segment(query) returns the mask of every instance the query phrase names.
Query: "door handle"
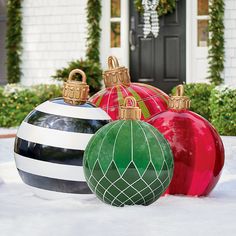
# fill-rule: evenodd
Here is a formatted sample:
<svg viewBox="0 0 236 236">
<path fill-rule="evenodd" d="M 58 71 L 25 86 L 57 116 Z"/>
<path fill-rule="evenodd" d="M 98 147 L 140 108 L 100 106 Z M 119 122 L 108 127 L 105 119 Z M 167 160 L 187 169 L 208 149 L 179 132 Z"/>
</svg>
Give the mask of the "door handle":
<svg viewBox="0 0 236 236">
<path fill-rule="evenodd" d="M 136 47 L 134 41 L 133 42 L 134 34 L 134 30 L 131 29 L 129 33 L 129 37 L 130 49 L 132 51 L 134 51 Z"/>
</svg>

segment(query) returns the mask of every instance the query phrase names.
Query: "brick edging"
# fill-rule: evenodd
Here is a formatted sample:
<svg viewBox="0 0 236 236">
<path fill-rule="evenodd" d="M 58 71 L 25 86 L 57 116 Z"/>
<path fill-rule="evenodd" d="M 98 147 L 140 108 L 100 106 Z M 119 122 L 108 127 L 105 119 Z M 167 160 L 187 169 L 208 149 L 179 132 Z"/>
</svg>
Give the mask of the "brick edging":
<svg viewBox="0 0 236 236">
<path fill-rule="evenodd" d="M 16 134 L 0 134 L 0 139 L 14 138 L 16 137 Z"/>
</svg>

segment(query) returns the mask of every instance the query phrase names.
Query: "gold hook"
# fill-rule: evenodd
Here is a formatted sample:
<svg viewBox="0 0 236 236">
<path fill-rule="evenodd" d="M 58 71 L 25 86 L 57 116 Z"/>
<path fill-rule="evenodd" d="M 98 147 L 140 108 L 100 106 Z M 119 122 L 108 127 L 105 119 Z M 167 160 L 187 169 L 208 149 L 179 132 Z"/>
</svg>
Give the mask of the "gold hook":
<svg viewBox="0 0 236 236">
<path fill-rule="evenodd" d="M 141 116 L 141 109 L 137 106 L 137 102 L 135 98 L 131 96 L 129 96 L 124 99 L 124 105 L 120 107 L 120 112 L 119 116 L 121 120 L 140 120 Z M 128 101 L 131 101 L 131 107 L 129 104 L 128 106 Z"/>
<path fill-rule="evenodd" d="M 136 100 L 133 96 L 129 96 L 125 98 L 124 101 L 124 106 L 127 107 L 137 107 L 137 101 Z M 128 101 L 131 101 L 131 106 L 128 105 Z"/>
<path fill-rule="evenodd" d="M 118 60 L 115 56 L 109 56 L 108 59 L 108 65 L 109 69 L 104 71 L 103 73 L 103 77 L 106 88 L 111 87 L 118 85 L 120 85 L 129 86 L 131 81 L 130 82 L 130 77 L 129 72 L 127 68 L 123 66 L 120 66 Z"/>
<path fill-rule="evenodd" d="M 80 74 L 82 77 L 82 82 L 85 83 L 86 83 L 87 78 L 85 73 L 83 73 L 85 72 L 79 69 L 75 69 L 73 70 L 69 73 L 68 81 L 74 80 L 73 79 L 74 75 L 76 74 Z"/>
<path fill-rule="evenodd" d="M 86 82 L 87 77 L 86 76 L 86 75 L 82 70 L 78 69 L 73 69 L 69 74 L 68 80 L 64 82 L 63 91 L 63 97 L 65 102 L 70 104 L 73 105 L 78 105 L 86 102 L 87 100 L 88 95 L 89 91 L 89 87 Z M 82 82 L 80 81 L 72 81 L 75 74 L 79 73 L 82 77 Z"/>
<path fill-rule="evenodd" d="M 119 67 L 119 63 L 117 58 L 114 56 L 109 56 L 108 59 L 108 64 L 109 70 L 111 70 Z"/>
<path fill-rule="evenodd" d="M 183 96 L 184 94 L 184 86 L 181 84 L 182 85 L 178 85 L 176 88 L 176 95 L 174 96 Z"/>
<path fill-rule="evenodd" d="M 184 96 L 184 86 L 181 84 L 176 87 L 176 91 L 175 95 L 170 97 L 168 101 L 168 106 L 170 109 L 181 110 L 185 110 L 190 108 L 190 99 L 186 96 Z"/>
</svg>

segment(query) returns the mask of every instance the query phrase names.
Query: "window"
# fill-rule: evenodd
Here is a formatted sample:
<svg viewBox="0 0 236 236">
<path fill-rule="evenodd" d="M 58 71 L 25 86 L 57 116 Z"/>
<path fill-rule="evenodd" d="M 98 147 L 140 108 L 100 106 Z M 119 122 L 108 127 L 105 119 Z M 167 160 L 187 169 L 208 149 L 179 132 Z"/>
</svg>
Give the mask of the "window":
<svg viewBox="0 0 236 236">
<path fill-rule="evenodd" d="M 198 15 L 208 15 L 209 9 L 209 5 L 208 0 L 198 0 Z"/>
<path fill-rule="evenodd" d="M 111 0 L 111 16 L 110 21 L 111 19 L 110 26 L 110 30 L 111 34 L 110 41 L 110 46 L 114 48 L 117 48 L 121 46 L 121 7 L 120 0 Z"/>
<path fill-rule="evenodd" d="M 197 17 L 197 46 L 200 47 L 207 47 L 208 45 L 209 32 L 208 32 L 209 14 L 209 0 L 196 0 L 198 1 Z"/>
<path fill-rule="evenodd" d="M 198 20 L 198 47 L 207 47 L 208 45 L 208 20 Z"/>
</svg>

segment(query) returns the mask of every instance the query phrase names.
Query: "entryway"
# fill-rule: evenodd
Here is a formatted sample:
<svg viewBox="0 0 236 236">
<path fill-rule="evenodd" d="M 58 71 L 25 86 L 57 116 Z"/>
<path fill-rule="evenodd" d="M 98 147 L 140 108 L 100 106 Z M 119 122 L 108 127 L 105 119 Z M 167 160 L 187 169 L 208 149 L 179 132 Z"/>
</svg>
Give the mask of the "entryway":
<svg viewBox="0 0 236 236">
<path fill-rule="evenodd" d="M 134 1 L 130 1 L 130 69 L 132 80 L 136 82 L 142 82 L 150 84 L 159 88 L 168 93 L 177 85 L 186 81 L 186 0 L 177 0 L 176 9 L 173 13 L 160 17 L 160 31 L 157 39 L 150 35 L 145 39 L 143 36 L 143 15 L 138 13 L 134 5 Z"/>
<path fill-rule="evenodd" d="M 107 57 L 114 54 L 119 60 L 121 65 L 129 67 L 133 82 L 144 82 L 155 86 L 169 93 L 173 87 L 181 83 L 202 82 L 207 82 L 208 70 L 208 42 L 209 0 L 176 0 L 177 4 L 175 12 L 160 17 L 160 31 L 159 35 L 155 40 L 151 35 L 144 40 L 143 33 L 143 22 L 142 15 L 138 13 L 134 6 L 134 1 L 120 0 L 102 0 L 102 16 L 101 25 L 102 29 L 101 46 L 101 61 L 103 69 L 107 69 Z"/>
</svg>

